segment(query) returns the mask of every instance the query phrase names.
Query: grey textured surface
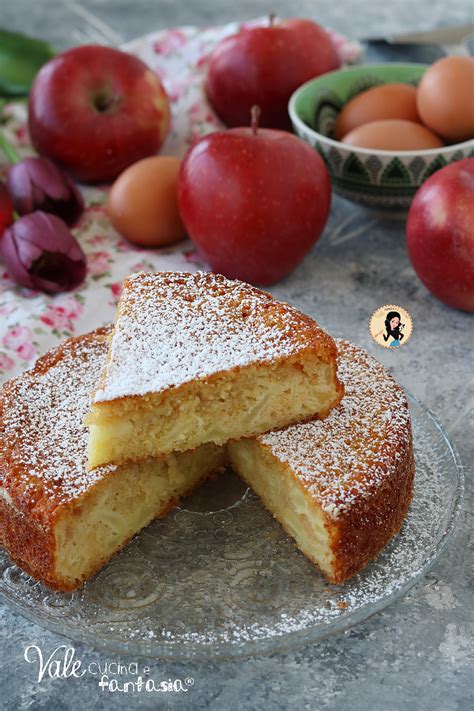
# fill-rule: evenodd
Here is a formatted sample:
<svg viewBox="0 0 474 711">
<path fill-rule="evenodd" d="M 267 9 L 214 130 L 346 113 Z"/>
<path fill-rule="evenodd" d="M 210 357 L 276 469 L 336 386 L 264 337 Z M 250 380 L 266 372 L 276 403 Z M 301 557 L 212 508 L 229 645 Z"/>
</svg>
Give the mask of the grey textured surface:
<svg viewBox="0 0 474 711">
<path fill-rule="evenodd" d="M 46 656 L 67 641 L 36 626 L 5 608 L 1 608 L 2 664 L 0 707 L 7 709 L 116 709 L 129 708 L 256 709 L 370 709 L 394 711 L 405 709 L 450 711 L 472 708 L 474 702 L 472 684 L 474 653 L 472 509 L 472 419 L 474 402 L 472 317 L 449 309 L 431 297 L 417 279 L 406 257 L 403 219 L 374 214 L 335 197 L 328 226 L 320 243 L 297 271 L 272 291 L 315 317 L 336 336 L 343 336 L 366 348 L 390 368 L 398 380 L 440 418 L 466 465 L 467 485 L 465 512 L 454 538 L 433 571 L 404 598 L 352 630 L 301 651 L 231 662 L 179 664 L 149 660 L 150 676 L 156 680 L 193 677 L 194 684 L 186 694 L 127 694 L 99 689 L 97 676 L 89 674 L 80 679 L 37 679 L 37 666 L 23 661 L 26 646 L 39 644 Z M 89 0 L 78 3 L 67 0 L 0 0 L 0 24 L 49 38 L 58 48 L 83 41 L 104 41 L 104 32 L 113 41 L 126 40 L 155 28 L 185 24 L 206 24 L 256 16 L 274 9 L 284 15 L 308 15 L 353 37 L 434 27 L 472 21 L 472 3 L 454 0 L 450 4 L 406 1 L 382 3 L 371 0 L 342 0 L 325 6 L 306 0 L 264 2 L 259 0 L 173 2 L 168 0 Z M 393 352 L 383 350 L 370 340 L 367 325 L 372 311 L 384 303 L 399 303 L 410 311 L 416 328 L 409 344 Z M 118 659 L 75 643 L 76 656 L 83 664 L 113 662 Z M 122 663 L 142 661 L 121 658 Z"/>
</svg>

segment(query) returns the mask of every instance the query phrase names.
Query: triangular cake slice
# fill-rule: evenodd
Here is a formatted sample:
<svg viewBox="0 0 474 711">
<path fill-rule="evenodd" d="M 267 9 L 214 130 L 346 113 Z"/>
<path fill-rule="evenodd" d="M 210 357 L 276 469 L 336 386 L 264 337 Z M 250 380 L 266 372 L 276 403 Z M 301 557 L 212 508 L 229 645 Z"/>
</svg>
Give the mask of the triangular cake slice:
<svg viewBox="0 0 474 711">
<path fill-rule="evenodd" d="M 233 467 L 254 490 L 268 509 L 294 539 L 299 549 L 314 562 L 331 582 L 340 583 L 350 578 L 378 554 L 386 544 L 400 529 L 412 497 L 414 470 L 411 424 L 407 401 L 404 393 L 383 366 L 361 349 L 345 341 L 338 341 L 339 355 L 339 375 L 345 386 L 345 396 L 339 405 L 323 420 L 295 426 L 227 445 Z"/>
<path fill-rule="evenodd" d="M 105 369 L 93 399 L 92 409 L 86 420 L 90 428 L 89 467 L 165 455 L 172 451 L 184 451 L 209 442 L 221 445 L 230 439 L 248 436 L 327 414 L 341 399 L 343 390 L 336 373 L 336 348 L 333 340 L 315 321 L 294 308 L 247 284 L 210 273 L 171 272 L 154 274 L 138 273 L 125 280 Z"/>
<path fill-rule="evenodd" d="M 70 339 L 38 360 L 33 368 L 5 384 L 0 391 L 0 542 L 23 569 L 52 588 L 71 591 L 99 569 L 141 528 L 176 504 L 178 499 L 196 486 L 225 462 L 224 451 L 213 445 L 206 445 L 192 452 L 178 453 L 159 460 L 149 460 L 120 467 L 109 466 L 86 471 L 87 430 L 82 421 L 90 403 L 91 392 L 98 382 L 108 348 L 107 331 L 103 329 L 78 338 Z"/>
</svg>

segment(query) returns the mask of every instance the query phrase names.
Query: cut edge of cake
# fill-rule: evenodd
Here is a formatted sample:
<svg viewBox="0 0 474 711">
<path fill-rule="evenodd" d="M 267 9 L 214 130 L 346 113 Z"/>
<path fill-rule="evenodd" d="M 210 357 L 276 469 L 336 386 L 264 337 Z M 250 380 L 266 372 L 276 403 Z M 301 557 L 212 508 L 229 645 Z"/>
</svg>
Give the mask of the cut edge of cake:
<svg viewBox="0 0 474 711">
<path fill-rule="evenodd" d="M 309 495 L 290 467 L 273 456 L 270 449 L 253 439 L 227 444 L 231 466 L 257 495 L 263 505 L 294 541 L 297 548 L 320 569 L 329 582 L 336 584 L 344 583 L 367 566 L 369 562 L 375 559 L 386 545 L 401 529 L 412 498 L 412 487 L 414 476 L 414 461 L 412 451 L 405 466 L 398 472 L 397 481 L 392 482 L 388 493 L 385 486 L 369 500 L 360 501 L 359 506 L 354 506 L 350 513 L 335 521 L 323 508 L 318 501 Z M 285 484 L 279 496 L 273 498 L 270 494 L 275 477 Z M 385 516 L 384 523 L 379 522 Z"/>
<path fill-rule="evenodd" d="M 69 339 L 40 358 L 31 370 L 6 383 L 0 391 L 0 543 L 8 550 L 10 557 L 31 575 L 54 589 L 68 591 L 75 589 L 96 572 L 141 529 L 176 505 L 180 499 L 225 465 L 225 451 L 210 444 L 191 452 L 176 453 L 159 460 L 149 460 L 120 467 L 109 466 L 86 472 L 86 453 L 87 433 L 82 423 L 92 388 L 96 384 L 106 353 L 107 328 L 83 336 Z"/>
<path fill-rule="evenodd" d="M 232 467 L 257 494 L 265 506 L 294 540 L 298 548 L 319 567 L 331 583 L 343 583 L 373 560 L 400 529 L 407 513 L 413 495 L 414 463 L 410 415 L 405 395 L 383 366 L 361 349 L 345 341 L 338 341 L 340 378 L 345 382 L 346 396 L 325 420 L 297 425 L 253 438 L 228 443 L 227 448 Z"/>
<path fill-rule="evenodd" d="M 136 461 L 148 456 L 163 456 L 172 451 L 185 451 L 208 441 L 221 446 L 230 439 L 252 435 L 326 415 L 342 398 L 343 387 L 337 378 L 334 340 L 312 319 L 292 307 L 249 285 L 213 274 L 177 272 L 155 274 L 141 273 L 128 278 L 124 286 L 104 372 L 85 421 L 89 428 L 88 467 L 92 468 L 113 462 Z"/>
<path fill-rule="evenodd" d="M 195 452 L 172 455 L 159 461 L 150 460 L 113 469 L 78 499 L 63 507 L 46 522 L 41 522 L 18 507 L 5 489 L 0 490 L 0 542 L 8 551 L 11 558 L 25 571 L 51 588 L 62 591 L 72 591 L 96 573 L 115 555 L 127 545 L 134 536 L 156 518 L 163 516 L 185 496 L 211 476 L 216 475 L 225 462 L 223 451 L 211 445 L 204 445 Z"/>
</svg>

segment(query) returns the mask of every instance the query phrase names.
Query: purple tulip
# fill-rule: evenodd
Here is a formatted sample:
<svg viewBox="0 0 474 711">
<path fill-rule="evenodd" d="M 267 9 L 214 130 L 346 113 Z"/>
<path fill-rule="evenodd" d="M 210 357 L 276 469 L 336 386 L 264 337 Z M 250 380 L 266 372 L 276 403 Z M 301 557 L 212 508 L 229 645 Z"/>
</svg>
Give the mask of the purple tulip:
<svg viewBox="0 0 474 711">
<path fill-rule="evenodd" d="M 12 198 L 15 211 L 21 215 L 28 214 L 38 210 L 55 214 L 71 226 L 77 222 L 84 209 L 84 202 L 81 194 L 67 174 L 62 171 L 49 159 L 41 157 L 31 157 L 24 159 L 10 167 L 7 177 L 7 187 Z"/>
<path fill-rule="evenodd" d="M 0 243 L 3 259 L 8 270 L 13 279 L 23 286 L 51 293 L 70 290 L 77 286 L 84 280 L 86 273 L 86 257 L 77 241 L 63 221 L 54 215 L 38 211 L 19 218 L 4 233 Z"/>
</svg>

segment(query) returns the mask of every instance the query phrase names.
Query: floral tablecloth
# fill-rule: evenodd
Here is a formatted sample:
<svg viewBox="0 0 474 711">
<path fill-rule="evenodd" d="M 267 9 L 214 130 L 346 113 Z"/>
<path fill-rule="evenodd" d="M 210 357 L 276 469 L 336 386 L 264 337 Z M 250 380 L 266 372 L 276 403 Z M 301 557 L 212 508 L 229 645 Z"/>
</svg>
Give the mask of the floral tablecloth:
<svg viewBox="0 0 474 711">
<path fill-rule="evenodd" d="M 87 209 L 74 232 L 87 256 L 88 272 L 85 282 L 75 291 L 52 296 L 17 287 L 0 261 L 0 382 L 15 375 L 30 366 L 36 357 L 69 336 L 83 333 L 110 322 L 113 318 L 123 279 L 135 271 L 190 270 L 206 267 L 200 264 L 189 240 L 169 249 L 147 250 L 136 247 L 125 240 L 110 226 L 104 206 L 108 188 L 104 187 L 84 188 Z M 181 156 L 198 137 L 223 127 L 205 98 L 203 84 L 209 53 L 222 38 L 237 31 L 238 23 L 232 23 L 221 27 L 207 28 L 186 27 L 157 32 L 128 44 L 123 48 L 137 55 L 155 71 L 162 81 L 171 99 L 172 124 L 170 133 L 161 154 Z M 1 128 L 22 156 L 32 154 L 26 126 L 26 105 L 11 103 L 4 108 L 5 125 Z M 361 47 L 336 33 L 331 33 L 342 60 L 349 63 L 358 60 Z M 6 171 L 4 156 L 0 154 L 0 175 Z M 262 24 L 267 19 L 258 19 L 247 24 Z"/>
</svg>

